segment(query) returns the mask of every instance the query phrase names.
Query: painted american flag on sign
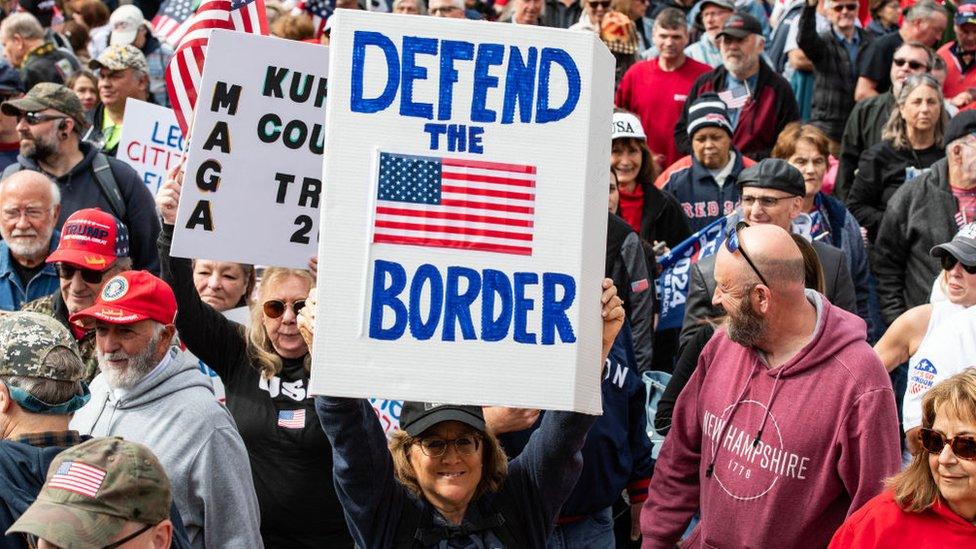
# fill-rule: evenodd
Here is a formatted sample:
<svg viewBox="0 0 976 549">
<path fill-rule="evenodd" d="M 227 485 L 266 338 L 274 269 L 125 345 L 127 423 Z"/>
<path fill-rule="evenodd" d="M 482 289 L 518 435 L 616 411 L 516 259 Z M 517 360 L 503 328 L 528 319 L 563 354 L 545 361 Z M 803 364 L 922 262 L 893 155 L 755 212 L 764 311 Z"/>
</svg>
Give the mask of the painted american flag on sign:
<svg viewBox="0 0 976 549">
<path fill-rule="evenodd" d="M 106 471 L 102 469 L 76 461 L 65 461 L 59 467 L 48 483 L 48 488 L 59 488 L 90 497 L 95 498 L 106 475 Z"/>
<path fill-rule="evenodd" d="M 376 201 L 373 242 L 464 249 L 520 255 L 532 255 L 536 168 L 532 166 L 447 158 L 381 153 L 380 158 Z"/>
<path fill-rule="evenodd" d="M 277 426 L 289 429 L 303 429 L 305 426 L 306 414 L 306 410 L 301 409 L 299 410 L 279 410 L 278 415 Z"/>
</svg>

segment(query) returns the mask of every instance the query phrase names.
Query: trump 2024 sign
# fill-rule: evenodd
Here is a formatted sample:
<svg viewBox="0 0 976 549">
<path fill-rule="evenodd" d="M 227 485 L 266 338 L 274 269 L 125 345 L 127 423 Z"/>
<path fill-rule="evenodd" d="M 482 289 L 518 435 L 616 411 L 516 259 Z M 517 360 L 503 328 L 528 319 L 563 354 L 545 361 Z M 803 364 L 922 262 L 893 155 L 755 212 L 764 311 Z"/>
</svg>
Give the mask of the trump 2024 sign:
<svg viewBox="0 0 976 549">
<path fill-rule="evenodd" d="M 335 16 L 330 51 L 323 208 L 318 283 L 319 299 L 311 390 L 319 394 L 600 412 L 601 284 L 604 268 L 614 60 L 595 34 L 487 23 L 339 10 Z"/>
</svg>

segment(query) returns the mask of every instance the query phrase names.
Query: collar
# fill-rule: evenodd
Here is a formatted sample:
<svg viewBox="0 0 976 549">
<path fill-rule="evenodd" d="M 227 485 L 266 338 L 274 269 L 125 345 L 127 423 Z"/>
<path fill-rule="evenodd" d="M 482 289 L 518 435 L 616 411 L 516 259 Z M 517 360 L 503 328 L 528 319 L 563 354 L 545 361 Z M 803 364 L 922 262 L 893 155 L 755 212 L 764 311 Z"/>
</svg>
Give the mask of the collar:
<svg viewBox="0 0 976 549">
<path fill-rule="evenodd" d="M 505 524 L 505 520 L 501 513 L 493 512 L 488 508 L 482 510 L 477 503 L 473 502 L 469 506 L 465 515 L 460 525 L 450 524 L 427 503 L 429 517 L 417 530 L 414 537 L 425 547 L 436 545 L 440 542 L 459 538 L 463 539 L 473 535 L 480 535 L 500 527 Z"/>
<path fill-rule="evenodd" d="M 727 73 L 727 81 L 726 85 L 727 89 L 733 87 L 733 83 L 737 87 L 747 87 L 751 94 L 755 95 L 755 92 L 760 72 L 758 71 L 756 73 L 743 81 L 734 76 L 731 72 Z M 760 70 L 761 72 L 761 64 L 765 62 L 760 58 Z"/>
<path fill-rule="evenodd" d="M 832 33 L 837 40 L 846 45 L 852 45 L 857 46 L 860 42 L 860 36 L 855 27 L 855 29 L 850 40 L 849 40 L 833 26 L 831 28 Z"/>
<path fill-rule="evenodd" d="M 0 241 L 0 278 L 5 278 L 11 275 L 13 271 L 13 260 L 12 253 L 5 241 Z M 54 230 L 50 240 L 48 256 L 57 249 L 60 237 L 60 231 Z M 57 272 L 53 263 L 46 263 L 38 274 L 44 274 L 57 277 Z"/>
<path fill-rule="evenodd" d="M 24 59 L 25 59 L 24 63 L 33 56 L 42 56 L 47 54 L 55 50 L 55 44 L 52 42 L 44 42 L 44 43 L 28 52 Z"/>
<path fill-rule="evenodd" d="M 84 440 L 77 431 L 69 430 L 67 431 L 54 431 L 31 433 L 12 438 L 12 441 L 21 443 L 36 447 L 66 447 L 75 446 Z"/>
</svg>

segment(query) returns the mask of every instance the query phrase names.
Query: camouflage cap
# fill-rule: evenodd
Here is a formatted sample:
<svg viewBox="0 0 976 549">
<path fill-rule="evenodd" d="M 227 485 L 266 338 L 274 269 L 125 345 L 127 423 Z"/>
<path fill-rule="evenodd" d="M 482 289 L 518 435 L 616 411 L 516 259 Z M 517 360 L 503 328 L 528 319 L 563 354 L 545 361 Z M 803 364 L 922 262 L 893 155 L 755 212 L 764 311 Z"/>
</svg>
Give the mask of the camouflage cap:
<svg viewBox="0 0 976 549">
<path fill-rule="evenodd" d="M 75 120 L 80 127 L 87 126 L 84 109 L 79 98 L 71 89 L 59 84 L 48 82 L 43 82 L 35 85 L 24 97 L 7 101 L 0 105 L 0 112 L 8 116 L 17 116 L 23 112 L 32 112 L 41 111 L 48 108 L 54 109 L 63 113 Z"/>
<path fill-rule="evenodd" d="M 22 533 L 31 534 L 62 547 L 102 547 L 112 542 L 128 521 L 154 525 L 169 517 L 172 498 L 170 481 L 158 459 L 146 446 L 116 437 L 92 439 L 59 453 L 51 464 L 46 481 L 35 501 L 5 534 Z"/>
<path fill-rule="evenodd" d="M 142 71 L 148 74 L 148 65 L 144 54 L 136 47 L 130 44 L 115 44 L 108 47 L 97 58 L 89 62 L 89 67 L 94 70 L 98 70 L 102 68 L 106 68 L 110 70 L 122 70 L 130 68 Z"/>
<path fill-rule="evenodd" d="M 84 373 L 79 371 L 77 376 L 69 379 L 64 378 L 65 372 L 59 372 L 54 368 L 44 366 L 45 359 L 52 350 L 61 347 L 67 348 L 81 360 L 76 342 L 67 328 L 52 317 L 32 312 L 14 312 L 0 317 L 0 375 L 7 375 L 50 379 L 58 381 L 78 382 Z"/>
</svg>

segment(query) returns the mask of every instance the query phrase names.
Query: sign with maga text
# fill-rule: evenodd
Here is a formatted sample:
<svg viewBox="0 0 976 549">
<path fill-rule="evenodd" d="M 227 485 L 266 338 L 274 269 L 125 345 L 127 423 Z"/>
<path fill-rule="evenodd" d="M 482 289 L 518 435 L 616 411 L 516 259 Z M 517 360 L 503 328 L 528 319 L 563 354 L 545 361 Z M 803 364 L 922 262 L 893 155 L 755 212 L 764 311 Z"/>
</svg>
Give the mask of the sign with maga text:
<svg viewBox="0 0 976 549">
<path fill-rule="evenodd" d="M 303 268 L 316 252 L 322 172 L 328 52 L 323 46 L 216 29 L 211 36 L 192 128 L 184 181 L 172 248 L 173 256 Z"/>
<path fill-rule="evenodd" d="M 154 195 L 165 180 L 168 171 L 179 165 L 183 158 L 184 142 L 183 136 L 172 109 L 131 98 L 127 98 L 125 110 L 125 120 L 119 142 L 117 158 L 129 164 L 140 176 L 143 181 Z"/>
<path fill-rule="evenodd" d="M 497 24 L 338 10 L 333 22 L 326 132 L 325 186 L 318 282 L 319 299 L 311 392 L 339 396 L 518 406 L 600 413 L 601 328 L 599 295 L 604 263 L 614 60 L 595 34 Z"/>
</svg>

